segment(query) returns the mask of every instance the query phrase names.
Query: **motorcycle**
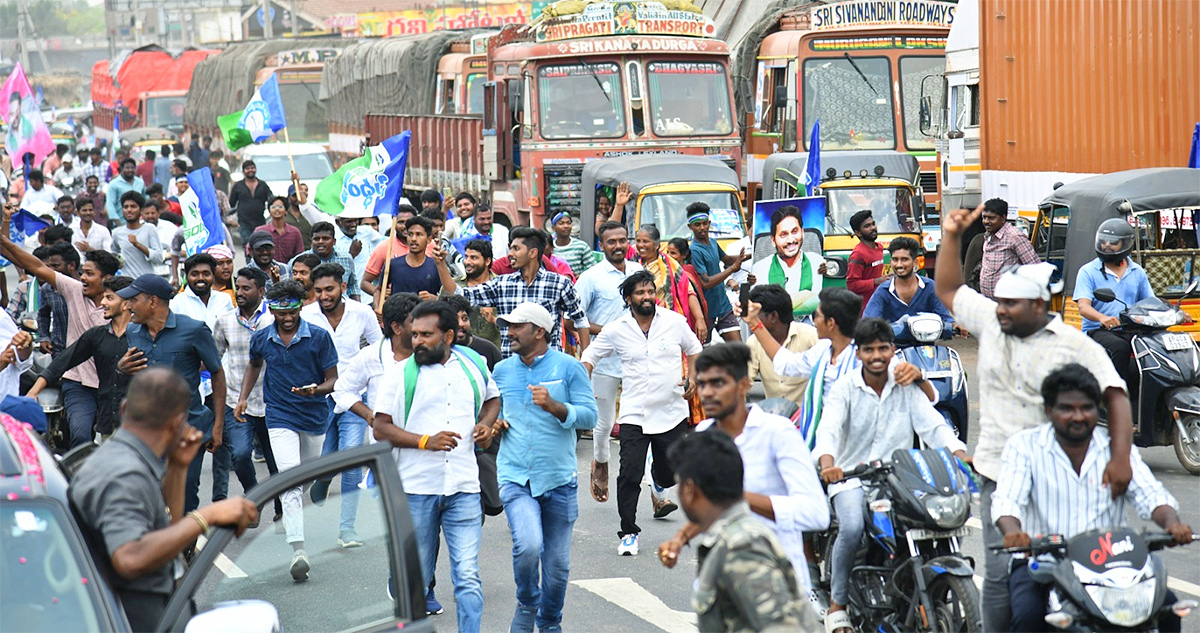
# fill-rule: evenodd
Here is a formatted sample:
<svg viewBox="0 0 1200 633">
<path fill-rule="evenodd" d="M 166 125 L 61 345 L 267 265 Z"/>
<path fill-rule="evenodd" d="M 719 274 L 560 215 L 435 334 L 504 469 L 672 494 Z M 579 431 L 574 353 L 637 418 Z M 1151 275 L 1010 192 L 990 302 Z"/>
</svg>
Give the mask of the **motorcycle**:
<svg viewBox="0 0 1200 633">
<path fill-rule="evenodd" d="M 1133 410 L 1134 440 L 1139 447 L 1173 445 L 1178 459 L 1189 473 L 1200 476 L 1200 351 L 1190 334 L 1166 331 L 1171 326 L 1192 323 L 1190 318 L 1178 305 L 1200 286 L 1200 277 L 1188 284 L 1183 296 L 1174 306 L 1157 297 L 1149 297 L 1129 306 L 1117 298 L 1110 288 L 1097 288 L 1094 293 L 1096 300 L 1105 302 L 1116 301 L 1125 306 L 1119 315 L 1120 325 L 1116 331 L 1134 333 L 1131 341 L 1137 374 L 1129 386 Z"/>
<path fill-rule="evenodd" d="M 900 449 L 888 459 L 860 465 L 843 473 L 846 479 L 859 478 L 865 489 L 865 547 L 861 546 L 850 576 L 848 613 L 856 631 L 954 631 L 977 632 L 983 630 L 979 591 L 974 582 L 974 561 L 960 551 L 960 539 L 970 533 L 965 524 L 970 512 L 970 500 L 978 492 L 969 471 L 946 449 Z M 832 551 L 837 522 L 818 539 L 823 561 L 819 590 L 826 598 L 830 589 Z"/>
<path fill-rule="evenodd" d="M 1158 631 L 1158 616 L 1171 612 L 1184 618 L 1199 604 L 1194 600 L 1181 600 L 1165 605 L 1167 573 L 1162 559 L 1152 552 L 1172 544 L 1175 540 L 1168 534 L 1140 534 L 1127 528 L 1086 531 L 1067 540 L 1061 535 L 1051 535 L 1034 538 L 1028 548 L 991 548 L 1008 553 L 1032 555 L 1033 559 L 1028 563 L 1030 576 L 1035 582 L 1051 586 L 1045 622 L 1063 631 Z"/>
<path fill-rule="evenodd" d="M 47 426 L 42 438 L 48 447 L 55 455 L 62 455 L 70 449 L 70 433 L 64 400 L 60 387 L 47 387 L 41 391 L 36 398 L 47 420 Z M 39 341 L 36 313 L 25 313 L 21 317 L 17 326 L 33 335 L 35 346 L 32 367 L 24 372 L 21 378 L 21 392 L 26 394 L 36 381 L 48 368 L 53 359 L 51 355 L 40 351 L 35 347 Z"/>
<path fill-rule="evenodd" d="M 954 338 L 953 324 L 945 321 L 936 313 L 920 313 L 904 316 L 892 324 L 898 357 L 922 370 L 925 377 L 937 391 L 939 400 L 934 407 L 957 432 L 958 438 L 965 443 L 967 439 L 969 423 L 968 402 L 968 385 L 966 373 L 957 351 L 945 345 L 937 345 L 935 341 Z"/>
</svg>

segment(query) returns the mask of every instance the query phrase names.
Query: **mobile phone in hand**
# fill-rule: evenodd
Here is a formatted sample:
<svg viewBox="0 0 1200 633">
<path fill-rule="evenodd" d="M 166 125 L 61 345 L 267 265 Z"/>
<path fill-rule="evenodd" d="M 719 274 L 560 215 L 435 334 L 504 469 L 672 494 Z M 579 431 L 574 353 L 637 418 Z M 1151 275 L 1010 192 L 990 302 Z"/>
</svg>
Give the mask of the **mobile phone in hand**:
<svg viewBox="0 0 1200 633">
<path fill-rule="evenodd" d="M 752 284 L 748 282 L 744 282 L 740 284 L 739 293 L 739 298 L 741 313 L 742 317 L 746 315 L 748 311 L 748 307 L 750 299 L 749 296 Z"/>
</svg>

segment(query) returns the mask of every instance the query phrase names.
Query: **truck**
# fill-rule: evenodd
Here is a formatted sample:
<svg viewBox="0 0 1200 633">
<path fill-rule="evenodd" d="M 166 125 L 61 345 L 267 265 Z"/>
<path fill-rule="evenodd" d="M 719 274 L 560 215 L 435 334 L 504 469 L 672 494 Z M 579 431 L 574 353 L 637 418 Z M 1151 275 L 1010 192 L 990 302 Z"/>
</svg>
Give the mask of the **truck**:
<svg viewBox="0 0 1200 633">
<path fill-rule="evenodd" d="M 189 49 L 174 54 L 156 45 L 148 45 L 122 54 L 111 60 L 98 61 L 93 65 L 91 93 L 93 108 L 93 127 L 98 130 L 112 130 L 115 118 L 119 113 L 121 130 L 143 127 L 164 128 L 179 135 L 183 130 L 183 111 L 195 67 L 203 60 L 221 51 Z"/>
<path fill-rule="evenodd" d="M 1060 2 L 1056 0 L 961 0 L 948 39 L 942 86 L 922 96 L 933 114 L 928 126 L 938 141 L 938 191 L 942 208 L 973 208 L 985 200 L 998 197 L 1009 202 L 1010 218 L 1035 221 L 1040 203 L 1061 183 L 1067 184 L 1093 175 L 1143 168 L 1186 165 L 1195 122 L 1200 121 L 1200 100 L 1196 99 L 1193 78 L 1200 76 L 1200 4 L 1167 0 L 1115 0 L 1097 4 Z M 1104 47 L 1076 46 L 1072 42 L 1107 42 Z"/>
<path fill-rule="evenodd" d="M 323 143 L 326 139 L 324 107 L 319 98 L 320 77 L 325 65 L 354 41 L 340 38 L 293 38 L 236 43 L 197 65 L 188 91 L 184 114 L 184 129 L 193 139 L 211 135 L 214 148 L 223 146 L 216 117 L 243 110 L 256 89 L 273 73 L 278 75 L 290 137 L 298 142 L 315 137 Z"/>
<path fill-rule="evenodd" d="M 476 192 L 490 201 L 500 223 L 544 227 L 545 220 L 564 210 L 578 219 L 584 196 L 596 194 L 582 190 L 582 173 L 586 161 L 616 156 L 693 155 L 719 160 L 735 170 L 740 168 L 741 148 L 729 74 L 729 51 L 724 41 L 715 37 L 716 26 L 693 5 L 674 2 L 671 9 L 653 0 L 627 2 L 555 3 L 529 26 L 507 25 L 486 41 L 487 80 L 483 87 L 483 115 L 423 115 L 401 109 L 373 109 L 366 115 L 367 142 L 376 143 L 407 128 L 414 132 L 405 189 L 444 188 Z"/>
<path fill-rule="evenodd" d="M 749 87 L 739 90 L 741 112 L 748 112 L 745 137 L 745 177 L 748 189 L 755 192 L 765 180 L 762 172 L 765 159 L 775 152 L 810 152 L 811 131 L 820 120 L 820 151 L 893 150 L 909 153 L 918 159 L 924 212 L 933 211 L 936 199 L 935 138 L 919 130 L 921 88 L 927 77 L 939 74 L 945 66 L 944 53 L 946 38 L 958 12 L 955 3 L 932 0 L 849 0 L 833 3 L 804 3 L 767 12 L 739 44 L 737 54 L 742 70 L 755 60 Z"/>
</svg>

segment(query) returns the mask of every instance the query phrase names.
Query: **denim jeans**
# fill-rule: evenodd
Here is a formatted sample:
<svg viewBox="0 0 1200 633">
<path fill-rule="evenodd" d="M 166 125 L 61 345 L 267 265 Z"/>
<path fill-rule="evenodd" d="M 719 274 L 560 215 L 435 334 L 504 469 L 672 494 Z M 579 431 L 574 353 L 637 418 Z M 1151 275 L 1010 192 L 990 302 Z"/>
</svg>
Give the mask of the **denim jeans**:
<svg viewBox="0 0 1200 633">
<path fill-rule="evenodd" d="M 444 535 L 451 564 L 451 577 L 456 602 L 457 628 L 459 632 L 476 632 L 480 630 L 483 607 L 483 596 L 478 561 L 482 530 L 482 508 L 479 493 L 459 493 L 449 496 L 407 494 L 416 534 L 423 576 L 423 586 L 429 586 L 435 572 L 440 532 Z"/>
<path fill-rule="evenodd" d="M 993 551 L 989 547 L 1002 545 L 1003 537 L 999 530 L 991 513 L 991 499 L 996 490 L 996 482 L 980 475 L 982 537 L 984 546 L 984 577 L 981 595 L 981 603 L 984 631 L 1009 631 L 1011 614 L 1008 579 L 1012 555 L 1003 552 Z"/>
<path fill-rule="evenodd" d="M 834 542 L 831 560 L 831 597 L 833 602 L 843 606 L 848 604 L 848 587 L 850 574 L 854 564 L 854 560 L 865 530 L 864 519 L 864 492 L 862 487 L 843 490 L 833 496 L 832 503 L 838 522 L 838 529 Z"/>
<path fill-rule="evenodd" d="M 80 382 L 72 380 L 62 380 L 61 389 L 65 411 L 69 417 L 70 433 L 70 447 L 74 448 L 80 445 L 92 442 L 95 434 L 94 427 L 97 410 L 97 389 L 83 386 Z"/>
<path fill-rule="evenodd" d="M 185 489 L 185 513 L 199 508 L 199 488 L 204 458 L 207 452 L 203 447 L 196 454 L 188 468 Z M 188 423 L 203 433 L 202 445 L 211 440 L 213 419 L 210 414 L 194 420 L 189 418 Z"/>
<path fill-rule="evenodd" d="M 225 407 L 224 441 L 213 457 L 213 502 L 227 498 L 229 473 L 231 469 L 235 472 L 245 492 L 257 485 L 257 474 L 252 459 L 253 441 L 256 436 L 262 448 L 269 474 L 274 476 L 278 471 L 266 428 L 265 417 L 245 415 L 246 422 L 239 422 L 233 417 L 233 408 Z M 280 500 L 275 498 L 275 514 L 282 514 L 282 506 Z"/>
<path fill-rule="evenodd" d="M 578 483 L 573 482 L 548 491 L 538 497 L 533 497 L 529 486 L 505 482 L 500 483 L 500 493 L 510 527 L 513 544 L 513 567 L 517 599 L 520 607 L 536 610 L 536 624 L 540 630 L 561 623 L 570 566 L 570 548 L 573 526 L 578 516 Z M 541 566 L 539 587 L 539 562 Z"/>
<path fill-rule="evenodd" d="M 326 433 L 321 453 L 322 456 L 338 451 L 359 447 L 364 444 L 367 425 L 365 420 L 353 412 L 348 411 L 333 415 Z M 341 472 L 341 515 L 339 529 L 341 533 L 354 529 L 359 499 L 358 486 L 363 478 L 362 468 L 354 468 Z"/>
</svg>

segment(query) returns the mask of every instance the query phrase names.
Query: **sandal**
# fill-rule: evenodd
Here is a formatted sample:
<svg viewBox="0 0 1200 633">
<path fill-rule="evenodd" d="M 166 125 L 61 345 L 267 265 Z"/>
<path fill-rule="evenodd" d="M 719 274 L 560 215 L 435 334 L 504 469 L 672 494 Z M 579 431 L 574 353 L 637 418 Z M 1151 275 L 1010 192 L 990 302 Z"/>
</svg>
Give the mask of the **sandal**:
<svg viewBox="0 0 1200 633">
<path fill-rule="evenodd" d="M 853 633 L 852 624 L 846 609 L 841 609 L 837 611 L 827 611 L 824 620 L 825 629 L 826 633 Z"/>
<path fill-rule="evenodd" d="M 609 479 L 608 464 L 593 461 L 591 468 L 591 494 L 596 501 L 602 503 L 607 501 L 609 494 Z"/>
</svg>

